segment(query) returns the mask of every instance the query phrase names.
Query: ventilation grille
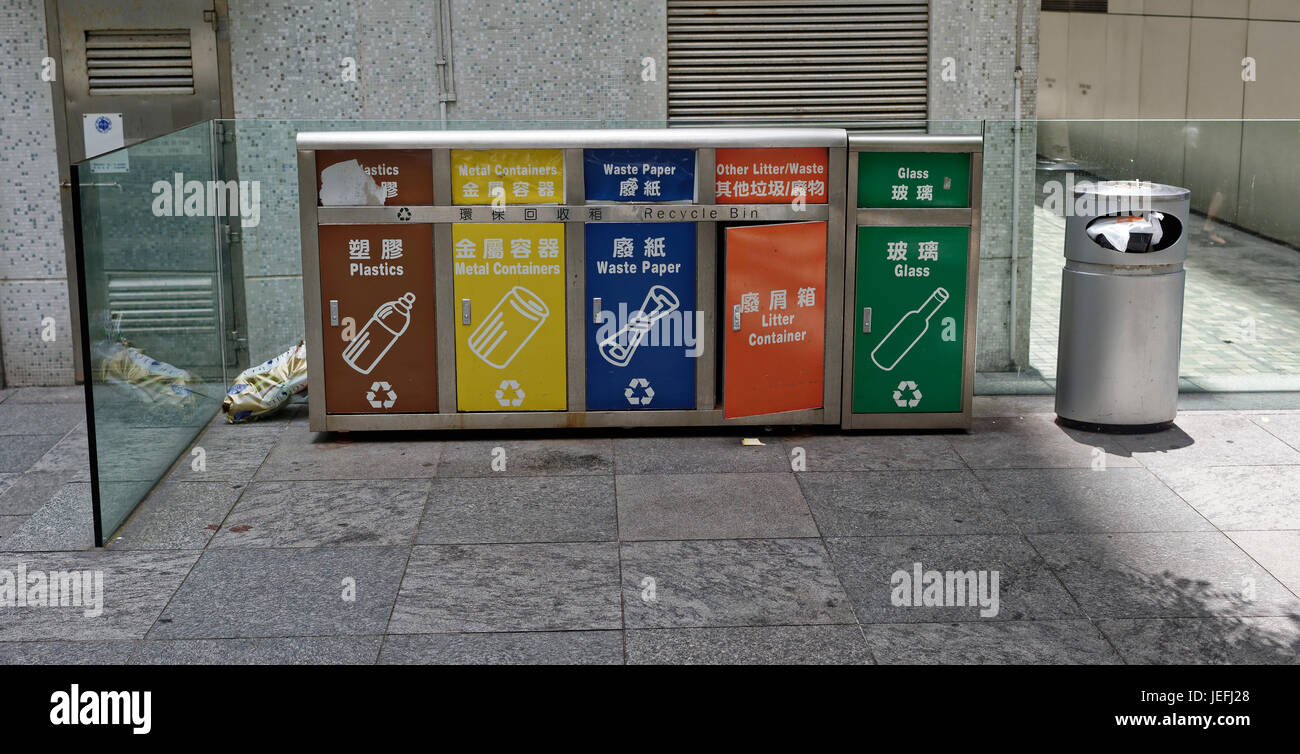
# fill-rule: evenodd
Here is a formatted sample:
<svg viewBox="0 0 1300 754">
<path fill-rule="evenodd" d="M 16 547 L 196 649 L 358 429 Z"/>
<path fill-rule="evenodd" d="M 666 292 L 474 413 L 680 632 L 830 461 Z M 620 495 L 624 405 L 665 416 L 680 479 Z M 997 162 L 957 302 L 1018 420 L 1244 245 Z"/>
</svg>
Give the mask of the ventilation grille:
<svg viewBox="0 0 1300 754">
<path fill-rule="evenodd" d="M 86 31 L 86 67 L 91 95 L 127 95 L 194 94 L 193 64 L 190 35 L 188 30 L 135 30 L 131 31 Z"/>
<path fill-rule="evenodd" d="M 927 118 L 928 2 L 823 0 L 784 2 L 777 0 L 668 0 L 668 116 L 673 125 L 809 124 L 846 126 L 858 130 L 888 121 L 923 121 Z"/>
<path fill-rule="evenodd" d="M 1108 13 L 1108 0 L 1042 0 L 1041 10 L 1051 12 L 1085 12 Z"/>
<path fill-rule="evenodd" d="M 213 276 L 189 275 L 153 277 L 131 275 L 111 276 L 108 287 L 108 302 L 111 315 L 118 325 L 123 336 L 130 340 L 132 335 L 147 333 L 214 332 L 218 329 L 215 286 Z"/>
</svg>

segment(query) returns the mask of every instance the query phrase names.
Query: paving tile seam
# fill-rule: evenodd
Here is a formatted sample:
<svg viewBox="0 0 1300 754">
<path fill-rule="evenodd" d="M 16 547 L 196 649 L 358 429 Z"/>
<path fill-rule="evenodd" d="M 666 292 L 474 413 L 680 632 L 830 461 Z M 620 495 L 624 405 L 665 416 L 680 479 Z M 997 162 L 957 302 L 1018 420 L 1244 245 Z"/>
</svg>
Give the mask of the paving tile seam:
<svg viewBox="0 0 1300 754">
<path fill-rule="evenodd" d="M 1251 423 L 1259 427 L 1282 443 L 1296 452 L 1300 452 L 1300 444 L 1292 444 L 1280 435 L 1272 430 L 1270 426 L 1271 422 L 1262 422 L 1250 419 Z"/>
<path fill-rule="evenodd" d="M 858 629 L 858 633 L 865 646 L 872 665 L 881 665 L 870 642 L 867 638 L 861 620 L 858 615 L 852 599 L 841 574 L 841 567 L 836 561 L 835 555 L 828 542 L 822 526 L 817 520 L 816 513 L 813 506 L 808 501 L 802 486 L 798 481 L 799 475 L 794 473 L 795 479 L 800 495 L 807 507 L 814 526 L 818 533 L 817 539 L 826 555 L 827 561 L 846 602 L 849 611 Z"/>
<path fill-rule="evenodd" d="M 1286 591 L 1296 598 L 1300 600 L 1300 593 L 1293 589 L 1281 578 L 1266 566 L 1260 562 L 1227 532 L 1235 530 L 1223 530 L 1193 503 L 1175 491 L 1164 478 L 1154 471 L 1150 471 L 1152 475 L 1172 493 L 1181 500 L 1198 515 L 1202 517 L 1214 530 L 1223 536 L 1246 557 L 1272 578 Z M 1205 468 L 1231 468 L 1210 466 Z M 1272 530 L 1255 530 L 1259 531 L 1274 531 Z M 1279 531 L 1290 531 L 1284 529 Z"/>
<path fill-rule="evenodd" d="M 619 606 L 620 626 L 623 631 L 621 638 L 622 657 L 624 666 L 629 664 L 629 654 L 626 630 L 627 626 L 627 607 L 626 594 L 627 590 L 624 584 L 624 568 L 623 542 L 620 519 L 620 505 L 617 481 L 617 475 L 614 475 L 613 493 L 614 497 L 614 521 L 616 538 L 617 566 L 619 590 Z"/>
<path fill-rule="evenodd" d="M 249 478 L 242 486 L 235 500 L 218 525 L 217 529 L 205 544 L 198 557 L 193 560 L 183 578 L 179 580 L 176 586 L 144 632 L 142 639 L 148 636 L 159 624 L 159 619 L 165 614 L 177 596 L 192 576 L 197 565 L 201 562 L 208 552 L 208 547 L 215 538 L 217 533 L 225 526 L 230 516 L 251 486 L 252 481 L 264 465 L 271 452 L 268 451 Z M 136 510 L 118 530 L 120 532 L 144 505 L 138 505 Z M 209 426 L 196 436 L 196 442 L 200 439 L 206 437 Z M 138 645 L 127 659 L 128 664 L 132 661 L 139 650 Z M 151 497 L 157 489 L 157 484 L 144 499 Z M 174 469 L 168 471 L 164 479 L 168 478 Z M 181 458 L 185 458 L 187 454 L 182 454 Z M 111 539 L 107 542 L 111 543 Z"/>
<path fill-rule="evenodd" d="M 1226 532 L 1219 531 L 1228 539 L 1232 546 L 1237 548 L 1246 557 L 1277 582 L 1280 587 L 1300 601 L 1300 593 L 1290 587 L 1285 580 L 1276 575 L 1266 566 L 1257 559 L 1239 543 Z"/>
<path fill-rule="evenodd" d="M 1104 632 L 1098 622 L 1098 616 L 1091 615 L 1071 589 L 1070 590 L 1063 577 L 1044 556 L 1031 538 L 1026 535 L 1025 539 L 1031 549 L 1043 565 L 1074 604 L 1082 618 L 1087 620 L 1094 630 L 1098 632 L 1106 643 L 1125 666 L 1129 664 L 1128 658 L 1115 644 L 1111 637 Z"/>
<path fill-rule="evenodd" d="M 775 628 L 862 627 L 858 622 L 836 621 L 827 621 L 818 623 L 805 622 L 801 623 L 782 622 L 762 624 L 725 622 L 702 624 L 689 624 L 669 626 L 651 626 L 620 628 L 615 627 L 595 628 L 586 627 L 578 628 L 550 628 L 495 630 L 450 632 L 388 632 L 384 636 L 466 636 L 570 633 L 574 634 L 599 632 L 608 633 L 617 631 L 625 633 L 639 631 L 671 631 L 709 629 L 752 629 Z M 236 638 L 278 638 L 280 637 L 238 637 Z M 1000 621 L 1006 623 L 1012 621 Z"/>
<path fill-rule="evenodd" d="M 1175 613 L 1155 615 L 1145 614 L 1116 614 L 1098 615 L 1092 617 L 1093 622 L 1102 621 L 1135 620 L 1225 620 L 1230 621 L 1246 619 L 1276 618 L 1291 619 L 1300 619 L 1300 614 L 1283 612 L 1272 613 L 1235 612 L 1229 613 L 1208 615 L 1203 613 L 1195 614 L 1183 614 Z"/>
<path fill-rule="evenodd" d="M 408 548 L 402 572 L 396 581 L 396 586 L 385 623 L 385 631 L 379 642 L 377 650 L 376 661 L 382 654 L 392 623 L 397 604 L 400 603 L 403 585 L 406 580 L 411 560 L 414 554 L 414 548 L 419 540 L 419 534 L 423 527 L 425 516 L 432 502 L 432 484 L 424 493 L 424 504 L 421 509 L 420 516 L 412 533 L 412 541 Z M 440 450 L 438 460 L 435 464 L 441 461 L 442 455 Z"/>
</svg>

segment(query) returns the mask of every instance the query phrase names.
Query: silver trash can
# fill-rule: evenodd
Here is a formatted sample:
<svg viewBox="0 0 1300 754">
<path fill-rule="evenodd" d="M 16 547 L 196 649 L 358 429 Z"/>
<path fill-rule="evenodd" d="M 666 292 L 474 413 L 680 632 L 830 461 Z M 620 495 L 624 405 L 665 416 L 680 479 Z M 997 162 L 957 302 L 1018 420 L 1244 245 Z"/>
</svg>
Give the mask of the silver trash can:
<svg viewBox="0 0 1300 754">
<path fill-rule="evenodd" d="M 1080 183 L 1074 191 L 1072 211 L 1066 219 L 1065 250 L 1057 368 L 1056 413 L 1063 424 L 1100 431 L 1146 431 L 1169 425 L 1176 417 L 1189 203 L 1189 189 L 1135 181 Z"/>
</svg>

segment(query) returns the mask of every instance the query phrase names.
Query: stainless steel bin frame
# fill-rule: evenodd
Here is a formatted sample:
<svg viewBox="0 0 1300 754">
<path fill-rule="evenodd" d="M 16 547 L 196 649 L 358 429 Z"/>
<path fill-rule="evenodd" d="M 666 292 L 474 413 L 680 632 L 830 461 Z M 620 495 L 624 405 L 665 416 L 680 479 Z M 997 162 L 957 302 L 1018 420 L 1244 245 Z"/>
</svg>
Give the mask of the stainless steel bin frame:
<svg viewBox="0 0 1300 754">
<path fill-rule="evenodd" d="M 842 367 L 841 428 L 847 429 L 970 429 L 972 421 L 982 188 L 983 136 L 900 134 L 896 135 L 853 135 L 849 137 L 847 168 L 846 214 L 849 221 L 844 233 L 845 269 L 842 320 L 845 324 Z M 962 383 L 962 407 L 961 412 L 852 413 L 856 284 L 857 230 L 859 226 L 918 227 L 969 227 Z M 865 152 L 970 153 L 970 208 L 915 208 L 871 209 L 858 208 L 858 155 Z"/>
<path fill-rule="evenodd" d="M 845 199 L 848 134 L 840 128 L 683 128 L 587 130 L 305 132 L 297 136 L 305 320 L 309 370 L 309 426 L 312 431 L 743 425 L 806 425 L 839 423 L 841 411 L 841 340 L 835 335 L 843 330 Z M 718 222 L 775 222 L 827 221 L 824 393 L 822 408 L 726 419 L 716 393 L 720 344 L 705 348 L 696 363 L 696 410 L 586 411 L 586 355 L 584 227 L 587 209 L 601 207 L 603 222 L 695 222 L 697 226 L 697 306 L 704 314 L 704 333 L 717 333 Z M 563 149 L 565 176 L 565 205 L 505 205 L 503 223 L 565 222 L 567 403 L 566 411 L 457 412 L 453 297 L 452 223 L 492 223 L 494 208 L 487 205 L 452 205 L 450 158 L 452 149 Z M 323 360 L 318 225 L 382 223 L 433 224 L 437 345 L 438 413 L 327 414 Z M 428 206 L 317 207 L 316 150 L 432 150 L 435 204 Z M 821 147 L 828 148 L 827 203 L 805 205 L 800 211 L 787 204 L 715 204 L 715 160 L 717 148 Z M 674 148 L 696 150 L 696 203 L 585 203 L 583 151 L 589 148 Z M 462 220 L 461 210 L 470 209 L 470 220 Z M 558 210 L 568 210 L 568 220 L 561 219 Z"/>
</svg>

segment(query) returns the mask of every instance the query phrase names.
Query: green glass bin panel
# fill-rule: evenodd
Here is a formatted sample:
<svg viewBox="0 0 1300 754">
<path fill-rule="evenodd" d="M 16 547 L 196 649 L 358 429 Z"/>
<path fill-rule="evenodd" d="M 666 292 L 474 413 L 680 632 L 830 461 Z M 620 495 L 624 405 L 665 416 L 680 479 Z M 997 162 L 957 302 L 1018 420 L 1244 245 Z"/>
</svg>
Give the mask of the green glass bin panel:
<svg viewBox="0 0 1300 754">
<path fill-rule="evenodd" d="M 929 413 L 962 411 L 962 390 L 969 227 L 877 227 L 858 227 L 856 269 L 852 413 Z M 868 322 L 870 332 L 864 332 L 864 320 Z"/>
<path fill-rule="evenodd" d="M 970 206 L 970 176 L 971 154 L 965 153 L 862 152 L 859 156 L 857 203 L 858 208 L 965 208 Z"/>
</svg>

